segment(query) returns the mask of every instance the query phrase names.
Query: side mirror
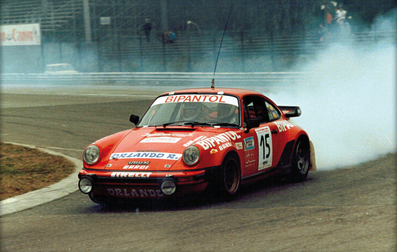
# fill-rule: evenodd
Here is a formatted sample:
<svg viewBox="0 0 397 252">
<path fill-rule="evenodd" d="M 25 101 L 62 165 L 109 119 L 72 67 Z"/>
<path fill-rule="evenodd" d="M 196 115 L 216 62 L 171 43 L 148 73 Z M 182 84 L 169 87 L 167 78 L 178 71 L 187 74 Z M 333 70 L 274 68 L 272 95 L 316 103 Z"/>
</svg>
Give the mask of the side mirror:
<svg viewBox="0 0 397 252">
<path fill-rule="evenodd" d="M 259 127 L 260 126 L 260 122 L 259 119 L 246 119 L 245 121 L 246 127 L 246 131 L 244 132 L 248 133 L 251 128 Z"/>
<path fill-rule="evenodd" d="M 130 118 L 130 122 L 135 123 L 133 124 L 137 125 L 139 121 L 139 116 L 132 114 L 131 114 Z"/>
</svg>

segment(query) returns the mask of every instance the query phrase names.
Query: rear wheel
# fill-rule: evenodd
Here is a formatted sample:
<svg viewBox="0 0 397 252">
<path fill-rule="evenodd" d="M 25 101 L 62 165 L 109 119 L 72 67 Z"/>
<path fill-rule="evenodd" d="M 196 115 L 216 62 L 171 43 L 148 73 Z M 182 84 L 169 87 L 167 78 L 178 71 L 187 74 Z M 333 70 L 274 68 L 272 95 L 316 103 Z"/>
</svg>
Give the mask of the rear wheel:
<svg viewBox="0 0 397 252">
<path fill-rule="evenodd" d="M 241 176 L 240 165 L 238 159 L 235 155 L 228 155 L 224 160 L 222 164 L 219 179 L 219 183 L 220 189 L 222 194 L 226 196 L 232 196 L 236 194 L 239 190 L 241 181 Z"/>
<path fill-rule="evenodd" d="M 293 153 L 292 162 L 292 169 L 290 175 L 292 181 L 301 182 L 299 181 L 304 181 L 307 177 L 310 165 L 310 146 L 308 140 L 302 138 L 298 139 L 298 140 Z"/>
</svg>

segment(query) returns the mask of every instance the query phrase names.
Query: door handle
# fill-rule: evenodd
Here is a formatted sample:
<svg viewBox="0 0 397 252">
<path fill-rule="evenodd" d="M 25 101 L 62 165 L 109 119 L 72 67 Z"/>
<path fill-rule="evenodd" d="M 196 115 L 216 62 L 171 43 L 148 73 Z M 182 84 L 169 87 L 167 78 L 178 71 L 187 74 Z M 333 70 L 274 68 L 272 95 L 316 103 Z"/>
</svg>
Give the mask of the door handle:
<svg viewBox="0 0 397 252">
<path fill-rule="evenodd" d="M 274 129 L 274 130 L 271 131 L 272 134 L 277 134 L 278 132 L 278 131 Z"/>
</svg>

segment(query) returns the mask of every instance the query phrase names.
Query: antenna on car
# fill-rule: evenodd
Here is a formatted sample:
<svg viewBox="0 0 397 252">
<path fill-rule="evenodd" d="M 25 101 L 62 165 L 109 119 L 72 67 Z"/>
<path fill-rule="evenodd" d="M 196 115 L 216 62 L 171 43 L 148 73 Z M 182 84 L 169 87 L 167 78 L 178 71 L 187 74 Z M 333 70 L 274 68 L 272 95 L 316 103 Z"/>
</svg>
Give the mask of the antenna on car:
<svg viewBox="0 0 397 252">
<path fill-rule="evenodd" d="M 225 33 L 227 29 L 227 27 L 230 17 L 233 6 L 233 3 L 230 8 L 229 14 L 227 20 L 222 37 L 220 45 L 218 52 L 218 53 L 215 65 L 213 77 L 212 81 L 211 88 L 215 88 L 215 74 L 216 70 L 219 57 L 223 41 Z"/>
</svg>

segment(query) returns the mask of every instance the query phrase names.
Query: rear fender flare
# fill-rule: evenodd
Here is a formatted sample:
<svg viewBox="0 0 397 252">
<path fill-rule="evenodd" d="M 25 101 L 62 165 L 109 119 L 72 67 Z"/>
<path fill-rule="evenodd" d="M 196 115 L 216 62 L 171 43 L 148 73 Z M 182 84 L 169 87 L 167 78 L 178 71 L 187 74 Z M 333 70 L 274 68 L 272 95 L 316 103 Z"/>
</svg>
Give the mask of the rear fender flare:
<svg viewBox="0 0 397 252">
<path fill-rule="evenodd" d="M 309 171 L 317 171 L 317 169 L 315 157 L 315 149 L 313 144 L 311 140 L 310 143 L 310 164 Z"/>
<path fill-rule="evenodd" d="M 297 138 L 298 140 L 303 138 L 304 139 L 309 143 L 310 149 L 310 156 L 309 171 L 315 171 L 317 170 L 315 158 L 315 151 L 313 143 L 309 139 L 307 135 L 303 134 L 304 135 L 301 135 Z M 296 141 L 294 145 L 296 145 Z M 294 147 L 295 149 L 295 146 Z"/>
</svg>

